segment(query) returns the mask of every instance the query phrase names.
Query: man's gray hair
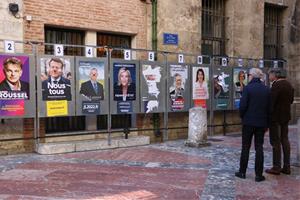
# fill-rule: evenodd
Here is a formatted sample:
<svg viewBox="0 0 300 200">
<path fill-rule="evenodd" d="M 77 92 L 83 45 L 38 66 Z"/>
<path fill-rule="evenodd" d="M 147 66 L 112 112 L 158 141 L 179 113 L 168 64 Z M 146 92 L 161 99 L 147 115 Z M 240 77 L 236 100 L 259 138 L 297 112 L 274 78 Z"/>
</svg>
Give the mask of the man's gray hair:
<svg viewBox="0 0 300 200">
<path fill-rule="evenodd" d="M 287 74 L 286 70 L 282 68 L 272 68 L 269 70 L 269 74 L 274 74 L 276 78 L 286 78 Z"/>
<path fill-rule="evenodd" d="M 252 75 L 253 78 L 262 78 L 263 77 L 263 73 L 261 69 L 257 68 L 251 68 L 249 72 L 249 75 Z"/>
</svg>

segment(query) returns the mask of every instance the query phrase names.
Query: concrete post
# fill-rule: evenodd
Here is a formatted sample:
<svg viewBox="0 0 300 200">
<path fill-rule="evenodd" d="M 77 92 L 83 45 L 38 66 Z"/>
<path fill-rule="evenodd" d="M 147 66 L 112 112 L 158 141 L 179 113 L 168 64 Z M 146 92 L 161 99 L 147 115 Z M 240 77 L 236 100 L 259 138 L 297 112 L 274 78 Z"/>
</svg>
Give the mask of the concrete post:
<svg viewBox="0 0 300 200">
<path fill-rule="evenodd" d="M 197 147 L 204 146 L 208 146 L 209 144 L 207 141 L 207 112 L 205 108 L 199 107 L 194 107 L 189 110 L 189 124 L 188 135 L 188 139 L 185 143 L 186 146 Z"/>
</svg>

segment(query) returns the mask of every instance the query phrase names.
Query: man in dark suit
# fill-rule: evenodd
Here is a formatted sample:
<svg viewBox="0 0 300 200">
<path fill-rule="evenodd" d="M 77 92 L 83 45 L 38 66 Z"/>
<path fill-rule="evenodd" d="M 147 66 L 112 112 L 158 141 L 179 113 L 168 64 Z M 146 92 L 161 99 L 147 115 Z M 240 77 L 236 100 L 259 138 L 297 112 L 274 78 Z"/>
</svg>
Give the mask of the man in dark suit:
<svg viewBox="0 0 300 200">
<path fill-rule="evenodd" d="M 5 60 L 3 64 L 3 70 L 5 77 L 5 78 L 0 84 L 0 91 L 7 91 L 11 92 L 16 93 L 13 98 L 24 99 L 29 99 L 29 85 L 27 82 L 23 81 L 20 80 L 21 77 L 23 72 L 22 67 L 22 63 L 18 58 L 14 57 L 10 57 Z"/>
<path fill-rule="evenodd" d="M 273 166 L 271 169 L 267 169 L 266 172 L 271 174 L 278 175 L 281 173 L 287 174 L 291 174 L 290 165 L 290 145 L 288 137 L 288 123 L 291 118 L 291 111 L 290 107 L 293 102 L 294 96 L 294 90 L 290 83 L 286 79 L 286 71 L 280 68 L 270 69 L 269 77 L 275 77 L 271 88 L 272 110 L 271 124 L 270 131 L 270 142 L 273 148 Z M 281 146 L 283 151 L 283 168 L 281 168 Z"/>
<path fill-rule="evenodd" d="M 80 93 L 86 97 L 91 100 L 103 100 L 104 98 L 103 89 L 103 85 L 98 82 L 97 79 L 98 75 L 98 71 L 96 68 L 92 68 L 89 74 L 90 78 L 91 79 L 81 84 Z"/>
<path fill-rule="evenodd" d="M 255 181 L 259 182 L 265 180 L 265 177 L 263 175 L 263 167 L 264 159 L 263 150 L 264 134 L 269 125 L 270 109 L 270 91 L 268 87 L 263 84 L 260 80 L 263 74 L 261 70 L 257 68 L 251 68 L 249 74 L 249 84 L 244 88 L 242 96 L 240 102 L 240 106 L 239 110 L 243 125 L 242 130 L 242 150 L 240 160 L 240 166 L 239 171 L 235 173 L 235 176 L 242 178 L 246 178 L 246 173 L 248 162 L 252 138 L 254 135 L 255 145 L 255 175 L 256 173 Z"/>
<path fill-rule="evenodd" d="M 62 76 L 63 72 L 64 64 L 62 60 L 58 58 L 51 58 L 49 62 L 49 75 L 50 75 L 48 79 L 43 81 L 42 84 L 42 99 L 45 100 L 66 100 L 71 101 L 71 84 L 69 79 L 65 78 Z"/>
</svg>

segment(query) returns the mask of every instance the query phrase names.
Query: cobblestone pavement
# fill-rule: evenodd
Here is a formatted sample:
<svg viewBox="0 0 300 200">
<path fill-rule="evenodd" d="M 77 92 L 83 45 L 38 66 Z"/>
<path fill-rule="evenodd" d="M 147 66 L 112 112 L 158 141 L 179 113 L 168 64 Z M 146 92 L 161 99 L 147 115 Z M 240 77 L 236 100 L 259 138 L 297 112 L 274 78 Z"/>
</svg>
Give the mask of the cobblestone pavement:
<svg viewBox="0 0 300 200">
<path fill-rule="evenodd" d="M 86 200 L 111 199 L 143 199 L 147 200 L 158 199 L 176 199 L 180 200 L 201 199 L 205 200 L 216 199 L 228 200 L 235 199 L 260 199 L 285 200 L 300 199 L 300 169 L 296 162 L 297 140 L 297 131 L 296 127 L 290 127 L 290 139 L 292 143 L 292 174 L 275 176 L 266 174 L 266 181 L 258 183 L 254 181 L 254 152 L 252 147 L 246 179 L 235 178 L 234 173 L 238 168 L 241 144 L 241 134 L 233 134 L 226 136 L 216 136 L 210 139 L 211 146 L 200 148 L 193 148 L 184 146 L 184 140 L 171 141 L 163 143 L 139 147 L 100 151 L 94 151 L 64 154 L 50 155 L 27 154 L 4 156 L 0 156 L 0 199 L 11 200 L 19 199 L 40 200 L 51 199 L 55 200 L 78 199 Z M 267 134 L 265 140 L 265 168 L 270 167 L 272 159 L 271 149 Z"/>
</svg>

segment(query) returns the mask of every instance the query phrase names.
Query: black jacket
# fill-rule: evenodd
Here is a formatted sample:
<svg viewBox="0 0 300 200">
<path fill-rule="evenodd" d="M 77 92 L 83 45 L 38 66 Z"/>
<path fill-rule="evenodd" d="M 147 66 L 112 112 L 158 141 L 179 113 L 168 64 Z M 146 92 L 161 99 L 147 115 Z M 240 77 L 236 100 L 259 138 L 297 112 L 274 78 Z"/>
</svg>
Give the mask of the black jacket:
<svg viewBox="0 0 300 200">
<path fill-rule="evenodd" d="M 271 109 L 270 94 L 270 89 L 266 86 L 257 78 L 253 78 L 249 83 L 243 90 L 242 96 L 240 102 L 240 106 L 239 110 L 240 112 L 240 116 L 242 119 L 242 124 L 245 125 L 257 127 L 261 127 L 268 128 L 270 123 L 270 113 Z"/>
</svg>

